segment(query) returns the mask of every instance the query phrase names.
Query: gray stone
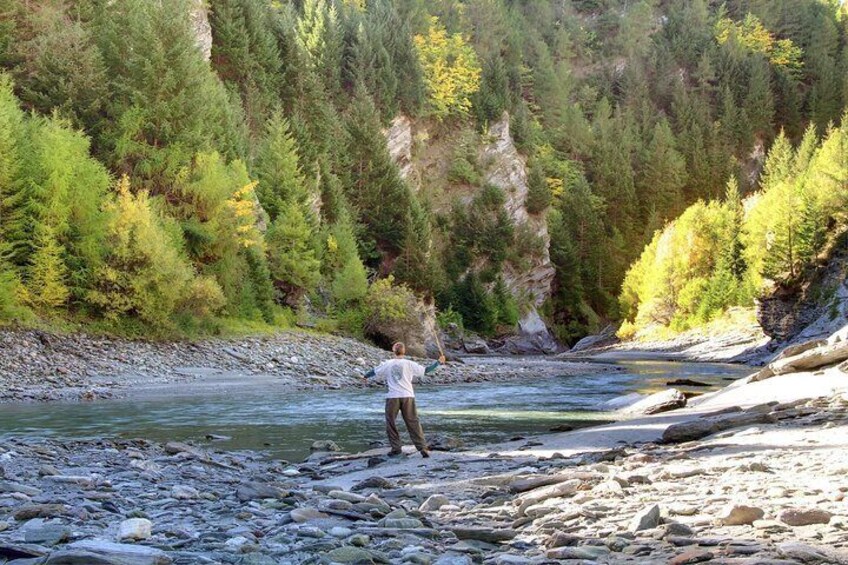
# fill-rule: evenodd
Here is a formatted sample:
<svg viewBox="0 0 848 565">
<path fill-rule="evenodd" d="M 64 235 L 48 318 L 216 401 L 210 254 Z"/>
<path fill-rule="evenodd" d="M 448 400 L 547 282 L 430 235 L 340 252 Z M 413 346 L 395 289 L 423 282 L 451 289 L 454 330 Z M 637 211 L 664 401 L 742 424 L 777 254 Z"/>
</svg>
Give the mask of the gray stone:
<svg viewBox="0 0 848 565">
<path fill-rule="evenodd" d="M 118 540 L 129 540 L 138 541 L 147 539 L 151 537 L 153 524 L 150 520 L 142 518 L 132 518 L 121 522 L 119 529 Z"/>
<path fill-rule="evenodd" d="M 160 549 L 138 545 L 115 543 L 102 540 L 82 540 L 70 544 L 67 549 L 93 553 L 122 565 L 170 565 L 172 559 Z"/>
<path fill-rule="evenodd" d="M 595 561 L 599 559 L 607 557 L 610 553 L 609 548 L 601 546 L 577 546 L 573 547 L 563 547 L 546 550 L 546 556 L 550 559 L 577 560 L 584 560 Z"/>
<path fill-rule="evenodd" d="M 318 440 L 313 442 L 310 448 L 312 452 L 337 452 L 342 450 L 334 441 L 330 440 Z"/>
<path fill-rule="evenodd" d="M 432 565 L 472 565 L 473 563 L 472 558 L 466 555 L 450 552 L 440 556 Z"/>
<path fill-rule="evenodd" d="M 50 554 L 44 561 L 39 561 L 40 565 L 121 565 L 122 562 L 96 553 L 78 550 L 62 550 Z"/>
<path fill-rule="evenodd" d="M 420 520 L 413 518 L 387 518 L 380 521 L 381 527 L 395 529 L 413 529 L 422 528 L 423 524 Z"/>
<path fill-rule="evenodd" d="M 455 527 L 450 529 L 456 536 L 459 540 L 477 540 L 492 543 L 498 543 L 512 540 L 517 534 L 516 530 L 508 529 L 500 529 L 482 528 L 478 527 L 472 528 L 467 527 L 463 528 L 457 528 Z"/>
<path fill-rule="evenodd" d="M 446 496 L 439 494 L 434 494 L 421 504 L 419 508 L 420 511 L 425 512 L 435 511 L 440 509 L 443 506 L 450 504 L 449 500 Z"/>
<path fill-rule="evenodd" d="M 20 493 L 29 496 L 38 496 L 42 492 L 39 488 L 32 487 L 9 481 L 0 481 L 0 493 Z"/>
<path fill-rule="evenodd" d="M 679 408 L 686 407 L 687 401 L 685 396 L 681 391 L 672 388 L 653 394 L 629 407 L 624 411 L 629 414 L 656 414 Z"/>
<path fill-rule="evenodd" d="M 352 546 L 344 546 L 328 552 L 326 556 L 331 562 L 340 563 L 374 563 L 374 557 L 371 552 L 361 548 Z"/>
<path fill-rule="evenodd" d="M 200 494 L 198 490 L 190 486 L 180 485 L 175 485 L 171 490 L 171 496 L 176 499 L 181 500 L 190 500 L 198 498 Z"/>
<path fill-rule="evenodd" d="M 661 514 L 659 505 L 655 504 L 647 507 L 633 517 L 630 524 L 629 531 L 634 533 L 645 530 L 655 528 L 660 524 Z"/>
<path fill-rule="evenodd" d="M 246 482 L 238 487 L 236 493 L 238 499 L 242 502 L 246 502 L 251 500 L 272 499 L 277 499 L 284 498 L 290 494 L 289 492 L 274 486 L 258 482 Z"/>
<path fill-rule="evenodd" d="M 67 526 L 59 524 L 35 524 L 29 523 L 23 528 L 25 543 L 37 544 L 51 547 L 65 542 L 70 538 L 71 530 Z"/>
</svg>

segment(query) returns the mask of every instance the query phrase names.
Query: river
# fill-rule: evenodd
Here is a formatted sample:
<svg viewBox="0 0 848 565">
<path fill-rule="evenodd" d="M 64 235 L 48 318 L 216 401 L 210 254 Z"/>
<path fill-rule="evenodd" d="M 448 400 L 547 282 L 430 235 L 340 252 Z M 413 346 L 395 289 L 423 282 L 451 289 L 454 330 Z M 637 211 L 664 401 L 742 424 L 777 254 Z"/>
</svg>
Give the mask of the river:
<svg viewBox="0 0 848 565">
<path fill-rule="evenodd" d="M 13 404 L 0 406 L 0 436 L 36 435 L 69 438 L 115 437 L 144 438 L 158 441 L 181 440 L 204 441 L 208 433 L 230 438 L 211 442 L 216 448 L 263 450 L 276 457 L 297 461 L 305 457 L 313 440 L 331 439 L 347 451 L 365 450 L 384 440 L 383 389 L 378 387 L 364 389 L 294 392 L 263 385 L 208 387 L 200 385 L 173 395 L 164 391 L 123 400 L 111 400 L 86 403 Z M 620 371 L 512 381 L 434 386 L 423 385 L 416 388 L 420 416 L 427 435 L 444 434 L 470 444 L 504 441 L 511 438 L 549 431 L 552 427 L 565 424 L 581 426 L 610 420 L 611 414 L 598 409 L 603 402 L 634 392 L 648 393 L 663 389 L 667 380 L 686 378 L 709 384 L 710 388 L 682 389 L 703 392 L 750 373 L 748 367 L 720 364 L 634 360 L 604 361 L 621 367 Z M 471 363 L 488 363 L 491 359 L 471 359 Z"/>
</svg>

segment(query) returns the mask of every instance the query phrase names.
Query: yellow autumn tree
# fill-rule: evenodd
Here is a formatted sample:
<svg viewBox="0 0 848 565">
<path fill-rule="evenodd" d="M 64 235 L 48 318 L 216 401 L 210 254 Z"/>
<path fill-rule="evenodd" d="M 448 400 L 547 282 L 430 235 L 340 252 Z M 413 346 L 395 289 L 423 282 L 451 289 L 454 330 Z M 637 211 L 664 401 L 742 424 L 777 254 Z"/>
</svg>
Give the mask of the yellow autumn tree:
<svg viewBox="0 0 848 565">
<path fill-rule="evenodd" d="M 427 90 L 430 113 L 438 120 L 442 120 L 454 114 L 466 115 L 472 107 L 471 97 L 480 87 L 481 67 L 473 47 L 468 44 L 461 34 L 449 34 L 437 17 L 432 17 L 427 34 L 415 36 L 415 44 L 424 73 L 424 79 Z"/>
<path fill-rule="evenodd" d="M 786 68 L 791 71 L 798 71 L 803 64 L 801 60 L 802 50 L 789 39 L 777 39 L 762 23 L 757 17 L 749 13 L 742 22 L 736 22 L 727 17 L 720 18 L 716 24 L 715 31 L 716 40 L 722 45 L 732 40 L 747 50 L 761 54 L 767 57 L 772 64 Z"/>
</svg>

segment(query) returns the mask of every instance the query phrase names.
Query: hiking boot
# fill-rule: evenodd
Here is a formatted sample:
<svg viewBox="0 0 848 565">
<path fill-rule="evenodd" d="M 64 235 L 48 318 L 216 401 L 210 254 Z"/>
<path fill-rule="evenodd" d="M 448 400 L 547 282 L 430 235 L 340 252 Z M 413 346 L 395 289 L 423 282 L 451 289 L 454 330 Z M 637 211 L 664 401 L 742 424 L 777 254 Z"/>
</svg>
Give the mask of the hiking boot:
<svg viewBox="0 0 848 565">
<path fill-rule="evenodd" d="M 423 450 L 419 452 L 421 453 L 422 458 L 429 458 L 430 456 L 430 452 L 427 450 Z"/>
<path fill-rule="evenodd" d="M 388 457 L 400 457 L 404 455 L 403 451 L 395 451 L 393 450 L 388 453 Z"/>
</svg>

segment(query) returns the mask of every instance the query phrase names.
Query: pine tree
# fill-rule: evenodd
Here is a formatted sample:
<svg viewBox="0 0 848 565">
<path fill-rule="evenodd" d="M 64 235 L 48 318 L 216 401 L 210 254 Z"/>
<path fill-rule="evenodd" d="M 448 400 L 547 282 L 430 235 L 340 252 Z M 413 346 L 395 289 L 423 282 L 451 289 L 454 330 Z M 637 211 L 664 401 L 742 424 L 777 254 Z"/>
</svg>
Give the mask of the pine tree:
<svg viewBox="0 0 848 565">
<path fill-rule="evenodd" d="M 304 203 L 307 199 L 306 182 L 300 167 L 297 145 L 290 132 L 288 122 L 280 112 L 275 112 L 268 120 L 265 127 L 264 139 L 258 149 L 254 164 L 254 171 L 258 181 L 257 194 L 263 207 L 273 221 L 287 208 L 290 202 Z"/>
<path fill-rule="evenodd" d="M 301 204 L 289 200 L 269 228 L 266 236 L 267 252 L 271 275 L 277 288 L 287 303 L 295 305 L 303 294 L 314 290 L 320 279 L 320 263 L 315 254 L 315 250 L 312 245 L 312 227 L 304 215 Z"/>
<path fill-rule="evenodd" d="M 679 214 L 687 178 L 685 161 L 676 148 L 676 141 L 666 118 L 661 118 L 654 127 L 640 176 L 638 190 L 642 220 L 648 220 L 651 208 L 655 209 L 661 220 L 667 220 Z M 662 226 L 647 222 L 647 228 L 649 233 Z"/>
<path fill-rule="evenodd" d="M 34 246 L 30 261 L 25 270 L 26 283 L 25 288 L 25 295 L 27 302 L 39 309 L 47 309 L 54 308 L 64 305 L 70 296 L 70 292 L 66 283 L 68 276 L 68 270 L 63 259 L 64 250 L 49 227 L 43 226 L 36 230 Z"/>
<path fill-rule="evenodd" d="M 401 178 L 397 168 L 392 161 L 382 135 L 378 116 L 370 98 L 360 84 L 346 120 L 346 128 L 349 140 L 346 153 L 350 159 L 346 182 L 346 195 L 358 216 L 358 220 L 368 228 L 364 239 L 371 240 L 376 248 L 396 253 L 400 251 L 405 234 L 411 199 L 409 189 Z"/>
<path fill-rule="evenodd" d="M 750 60 L 748 76 L 749 75 L 748 90 L 744 100 L 743 109 L 748 118 L 748 123 L 754 135 L 767 140 L 771 137 L 773 129 L 774 105 L 770 72 L 767 63 L 764 59 L 757 57 Z"/>
</svg>

